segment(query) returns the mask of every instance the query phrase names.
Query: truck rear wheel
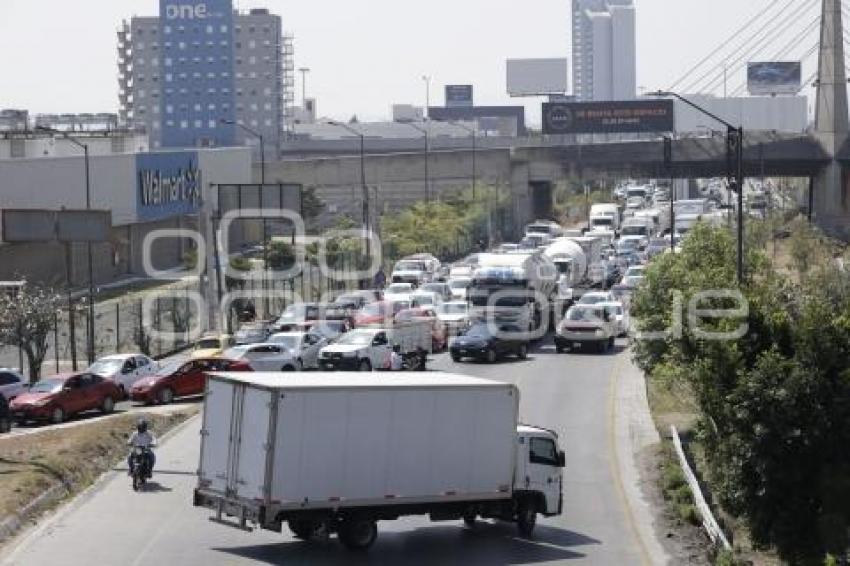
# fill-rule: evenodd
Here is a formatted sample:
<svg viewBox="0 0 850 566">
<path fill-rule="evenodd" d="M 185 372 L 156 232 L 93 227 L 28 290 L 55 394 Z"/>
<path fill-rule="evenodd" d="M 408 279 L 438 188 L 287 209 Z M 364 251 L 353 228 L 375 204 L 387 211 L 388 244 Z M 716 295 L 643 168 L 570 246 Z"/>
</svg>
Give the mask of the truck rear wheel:
<svg viewBox="0 0 850 566">
<path fill-rule="evenodd" d="M 463 517 L 464 524 L 471 529 L 476 526 L 476 519 L 477 517 L 475 513 L 466 513 Z"/>
<path fill-rule="evenodd" d="M 368 372 L 372 370 L 371 363 L 367 360 L 363 359 L 365 360 L 361 360 L 358 366 L 358 371 L 364 372 Z"/>
<path fill-rule="evenodd" d="M 340 541 L 347 549 L 360 551 L 368 549 L 375 541 L 377 537 L 377 526 L 375 521 L 367 519 L 351 518 L 343 521 L 340 525 L 338 531 Z"/>
<path fill-rule="evenodd" d="M 517 514 L 517 524 L 520 535 L 526 538 L 530 538 L 533 534 L 534 529 L 536 525 L 537 511 L 535 503 L 531 499 L 526 499 L 519 503 Z"/>
</svg>

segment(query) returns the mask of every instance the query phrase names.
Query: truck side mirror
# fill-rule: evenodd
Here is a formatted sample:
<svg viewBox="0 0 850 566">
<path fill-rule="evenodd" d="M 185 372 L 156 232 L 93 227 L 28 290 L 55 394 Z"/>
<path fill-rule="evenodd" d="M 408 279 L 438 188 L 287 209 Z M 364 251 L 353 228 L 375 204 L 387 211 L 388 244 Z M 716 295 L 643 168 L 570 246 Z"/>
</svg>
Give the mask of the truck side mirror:
<svg viewBox="0 0 850 566">
<path fill-rule="evenodd" d="M 565 468 L 566 462 L 565 453 L 563 450 L 558 452 L 558 467 L 561 468 Z"/>
</svg>

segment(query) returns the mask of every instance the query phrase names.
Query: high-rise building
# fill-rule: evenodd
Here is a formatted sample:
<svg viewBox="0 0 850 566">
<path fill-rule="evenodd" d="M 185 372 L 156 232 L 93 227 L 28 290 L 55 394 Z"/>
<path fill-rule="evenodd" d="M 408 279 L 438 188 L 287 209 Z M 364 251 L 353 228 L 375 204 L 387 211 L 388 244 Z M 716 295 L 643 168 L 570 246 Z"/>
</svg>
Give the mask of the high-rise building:
<svg viewBox="0 0 850 566">
<path fill-rule="evenodd" d="M 132 126 L 143 125 L 149 133 L 151 148 L 231 146 L 257 143 L 255 136 L 227 122 L 236 121 L 264 136 L 267 153 L 279 149 L 294 100 L 294 70 L 292 38 L 283 33 L 281 18 L 264 9 L 253 9 L 246 13 L 234 12 L 231 0 L 160 0 L 160 17 L 136 17 L 124 22 L 118 33 L 118 49 L 120 116 L 123 123 Z"/>
<path fill-rule="evenodd" d="M 619 100 L 633 99 L 636 95 L 636 50 L 635 9 L 632 0 L 572 0 L 572 27 L 573 93 L 578 100 L 590 101 Z"/>
</svg>

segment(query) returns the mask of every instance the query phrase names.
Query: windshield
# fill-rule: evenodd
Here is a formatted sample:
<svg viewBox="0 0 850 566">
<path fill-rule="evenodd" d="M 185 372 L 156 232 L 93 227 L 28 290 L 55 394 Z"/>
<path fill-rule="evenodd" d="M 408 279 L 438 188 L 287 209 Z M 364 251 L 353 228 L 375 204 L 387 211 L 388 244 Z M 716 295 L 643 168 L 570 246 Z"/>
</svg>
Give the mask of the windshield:
<svg viewBox="0 0 850 566">
<path fill-rule="evenodd" d="M 356 345 L 358 346 L 371 344 L 373 336 L 371 333 L 365 332 L 352 331 L 342 336 L 337 342 L 337 344 L 344 345 Z"/>
<path fill-rule="evenodd" d="M 412 261 L 399 261 L 395 267 L 395 271 L 426 271 L 424 263 L 420 262 Z"/>
<path fill-rule="evenodd" d="M 464 336 L 472 338 L 490 338 L 492 335 L 488 324 L 475 324 L 468 329 L 463 335 Z"/>
<path fill-rule="evenodd" d="M 416 295 L 412 297 L 412 303 L 415 305 L 433 305 L 435 301 L 434 296 L 430 294 L 422 294 L 420 295 Z"/>
<path fill-rule="evenodd" d="M 595 295 L 585 295 L 580 299 L 579 303 L 584 304 L 591 305 L 599 303 L 604 302 L 609 299 L 606 297 Z"/>
<path fill-rule="evenodd" d="M 613 226 L 613 219 L 607 216 L 604 217 L 598 217 L 592 219 L 592 224 L 596 226 Z"/>
<path fill-rule="evenodd" d="M 123 366 L 124 360 L 116 359 L 112 359 L 108 360 L 100 360 L 94 363 L 87 371 L 94 374 L 112 375 L 120 370 Z"/>
<path fill-rule="evenodd" d="M 622 229 L 621 236 L 644 236 L 648 235 L 648 228 L 645 226 L 627 226 Z"/>
<path fill-rule="evenodd" d="M 269 342 L 281 345 L 287 349 L 292 350 L 297 349 L 300 345 L 301 340 L 301 336 L 287 335 L 273 335 L 269 340 Z"/>
<path fill-rule="evenodd" d="M 55 393 L 61 390 L 64 383 L 64 380 L 54 379 L 46 379 L 38 382 L 31 387 L 30 392 L 37 393 Z"/>
<path fill-rule="evenodd" d="M 389 294 L 399 294 L 408 293 L 412 292 L 413 288 L 411 284 L 400 283 L 396 283 L 388 286 L 385 292 Z"/>
<path fill-rule="evenodd" d="M 196 349 L 217 349 L 221 348 L 221 341 L 217 338 L 208 338 L 199 340 L 196 345 Z"/>
<path fill-rule="evenodd" d="M 584 321 L 588 322 L 604 320 L 604 309 L 582 308 L 569 309 L 567 316 L 567 320 L 574 321 Z"/>
<path fill-rule="evenodd" d="M 441 306 L 440 311 L 445 314 L 464 314 L 468 312 L 468 305 L 465 303 L 446 303 Z"/>
<path fill-rule="evenodd" d="M 471 279 L 454 279 L 449 282 L 449 286 L 453 289 L 464 289 L 468 288 L 471 284 Z"/>
</svg>

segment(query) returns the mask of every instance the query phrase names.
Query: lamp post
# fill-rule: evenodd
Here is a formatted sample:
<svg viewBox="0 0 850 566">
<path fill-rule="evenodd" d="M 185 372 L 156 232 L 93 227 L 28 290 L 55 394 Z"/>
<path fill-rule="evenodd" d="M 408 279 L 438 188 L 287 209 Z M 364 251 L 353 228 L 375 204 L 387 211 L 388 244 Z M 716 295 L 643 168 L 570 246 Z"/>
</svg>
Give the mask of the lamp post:
<svg viewBox="0 0 850 566">
<path fill-rule="evenodd" d="M 729 179 L 734 177 L 734 183 L 738 198 L 737 255 L 737 279 L 739 284 L 743 284 L 744 277 L 743 226 L 744 221 L 743 208 L 743 186 L 744 182 L 743 161 L 743 142 L 744 132 L 741 126 L 735 126 L 677 93 L 666 91 L 656 91 L 646 95 L 656 97 L 673 97 L 708 117 L 726 126 L 727 130 L 726 142 L 727 148 L 727 166 Z M 732 157 L 734 153 L 734 168 Z"/>
<path fill-rule="evenodd" d="M 246 126 L 242 123 L 233 120 L 221 119 L 219 123 L 238 127 L 247 133 L 259 139 L 260 149 L 261 171 L 261 186 L 259 192 L 260 208 L 262 208 L 263 193 L 265 184 L 265 160 L 264 137 L 262 134 Z M 264 311 L 267 317 L 269 313 L 269 299 L 267 290 L 268 284 L 268 249 L 267 226 L 265 216 L 263 216 L 262 221 L 263 251 L 263 281 L 264 295 L 263 299 L 264 307 Z"/>
<path fill-rule="evenodd" d="M 94 363 L 95 353 L 94 340 L 95 336 L 94 321 L 94 300 L 93 277 L 93 256 L 92 243 L 87 241 L 88 296 L 88 322 L 87 326 L 88 340 L 87 357 L 90 364 Z M 43 126 L 37 126 L 36 129 L 54 134 L 58 134 L 83 150 L 84 154 L 84 165 L 86 210 L 91 210 L 90 158 L 89 149 L 88 145 L 81 142 L 67 133 L 51 128 Z"/>
<path fill-rule="evenodd" d="M 431 77 L 428 75 L 423 75 L 421 78 L 425 84 L 426 102 L 424 116 L 426 120 L 429 118 L 430 100 L 430 87 Z"/>
<path fill-rule="evenodd" d="M 361 179 L 362 201 L 362 224 L 363 234 L 366 244 L 366 254 L 371 263 L 371 246 L 370 221 L 370 208 L 368 187 L 366 182 L 365 161 L 365 135 L 360 131 L 346 124 L 331 120 L 328 124 L 342 128 L 358 137 L 360 141 L 360 167 Z"/>
<path fill-rule="evenodd" d="M 472 186 L 472 198 L 474 202 L 476 199 L 477 169 L 476 164 L 477 142 L 477 127 L 473 128 L 468 127 L 461 122 L 450 122 L 454 125 L 466 131 L 471 134 L 472 142 L 472 174 L 471 178 Z"/>
<path fill-rule="evenodd" d="M 420 127 L 411 122 L 406 124 L 415 129 L 424 135 L 425 145 L 425 178 L 427 198 L 429 202 L 432 200 L 432 193 L 429 168 L 430 152 L 430 136 L 428 130 Z"/>
</svg>

